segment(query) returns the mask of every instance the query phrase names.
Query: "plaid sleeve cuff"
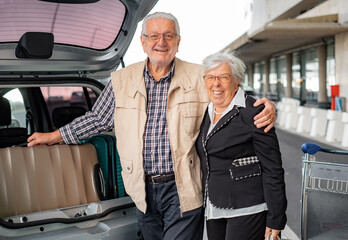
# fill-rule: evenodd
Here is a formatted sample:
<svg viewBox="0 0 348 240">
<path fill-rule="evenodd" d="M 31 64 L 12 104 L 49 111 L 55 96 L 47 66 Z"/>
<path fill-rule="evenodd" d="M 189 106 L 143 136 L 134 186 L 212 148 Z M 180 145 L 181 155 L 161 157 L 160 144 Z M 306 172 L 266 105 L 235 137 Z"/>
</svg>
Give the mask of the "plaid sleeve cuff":
<svg viewBox="0 0 348 240">
<path fill-rule="evenodd" d="M 63 141 L 67 144 L 80 144 L 80 142 L 75 132 L 71 123 L 59 128 L 59 131 L 62 137 Z"/>
</svg>

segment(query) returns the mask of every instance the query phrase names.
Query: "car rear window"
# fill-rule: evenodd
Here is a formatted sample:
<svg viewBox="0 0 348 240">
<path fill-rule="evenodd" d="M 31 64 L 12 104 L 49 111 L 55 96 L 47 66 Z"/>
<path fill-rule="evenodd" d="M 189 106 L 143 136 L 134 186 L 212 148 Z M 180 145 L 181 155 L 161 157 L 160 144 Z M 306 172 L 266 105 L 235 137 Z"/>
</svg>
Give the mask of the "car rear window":
<svg viewBox="0 0 348 240">
<path fill-rule="evenodd" d="M 49 32 L 54 34 L 54 42 L 56 43 L 80 46 L 99 50 L 106 49 L 113 43 L 120 31 L 126 14 L 126 7 L 118 0 L 101 0 L 94 3 L 77 4 L 57 3 L 34 0 L 0 0 L 0 42 L 18 42 L 21 36 L 26 32 Z"/>
</svg>

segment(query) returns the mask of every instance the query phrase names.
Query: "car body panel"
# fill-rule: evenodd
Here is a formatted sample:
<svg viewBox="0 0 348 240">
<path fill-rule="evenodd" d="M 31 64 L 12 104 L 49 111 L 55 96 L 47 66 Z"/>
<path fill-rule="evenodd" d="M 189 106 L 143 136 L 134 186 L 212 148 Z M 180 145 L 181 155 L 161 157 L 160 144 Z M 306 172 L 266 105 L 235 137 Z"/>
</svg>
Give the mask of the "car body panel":
<svg viewBox="0 0 348 240">
<path fill-rule="evenodd" d="M 53 210 L 25 215 L 28 219 L 32 219 L 33 223 L 41 221 L 49 216 L 54 216 L 57 220 L 58 223 L 42 224 L 38 224 L 33 226 L 14 229 L 9 229 L 3 228 L 0 232 L 0 239 L 115 239 L 115 235 L 119 240 L 138 239 L 141 235 L 138 226 L 137 220 L 135 216 L 135 211 L 134 204 L 128 196 L 124 198 L 109 200 L 97 203 L 94 203 L 83 206 L 79 206 L 62 209 Z M 101 218 L 88 220 L 69 224 L 59 223 L 59 218 L 63 223 L 63 219 L 69 219 L 69 215 L 78 213 L 88 208 L 91 208 L 92 204 L 98 207 L 97 214 L 101 214 L 105 209 L 109 209 L 118 205 L 119 210 L 114 211 L 107 215 Z M 10 217 L 5 219 L 7 222 L 10 218 L 16 223 L 22 222 L 23 216 Z M 87 216 L 93 217 L 93 213 Z M 20 223 L 15 227 L 20 227 Z"/>
</svg>

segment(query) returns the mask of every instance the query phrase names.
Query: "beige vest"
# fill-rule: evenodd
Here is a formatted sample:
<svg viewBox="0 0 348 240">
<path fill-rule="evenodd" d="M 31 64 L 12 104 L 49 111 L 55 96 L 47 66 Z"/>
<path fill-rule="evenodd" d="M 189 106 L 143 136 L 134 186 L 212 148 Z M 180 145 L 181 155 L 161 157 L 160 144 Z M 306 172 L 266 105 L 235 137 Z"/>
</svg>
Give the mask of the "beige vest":
<svg viewBox="0 0 348 240">
<path fill-rule="evenodd" d="M 203 78 L 203 71 L 201 66 L 183 61 L 175 58 L 175 70 L 169 90 L 167 109 L 167 119 L 169 135 L 177 187 L 181 208 L 183 212 L 192 210 L 202 206 L 202 191 L 200 161 L 197 155 L 195 147 L 195 141 L 198 135 L 203 116 L 209 101 L 206 90 Z M 127 192 L 135 203 L 139 210 L 146 213 L 145 189 L 143 159 L 143 138 L 147 116 L 146 112 L 147 104 L 147 97 L 143 73 L 145 65 L 144 61 L 112 73 L 111 78 L 115 96 L 115 111 L 114 118 L 115 132 L 117 140 L 117 145 L 122 167 L 122 174 L 125 186 Z"/>
</svg>

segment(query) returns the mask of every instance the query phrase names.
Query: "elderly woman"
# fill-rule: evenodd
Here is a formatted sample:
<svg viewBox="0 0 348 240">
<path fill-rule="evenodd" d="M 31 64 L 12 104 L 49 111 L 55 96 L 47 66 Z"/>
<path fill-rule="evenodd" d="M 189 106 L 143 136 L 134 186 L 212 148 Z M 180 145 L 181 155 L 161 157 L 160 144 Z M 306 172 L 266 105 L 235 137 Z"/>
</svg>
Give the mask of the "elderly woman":
<svg viewBox="0 0 348 240">
<path fill-rule="evenodd" d="M 261 111 L 262 107 L 253 107 L 254 98 L 246 95 L 244 91 L 239 87 L 239 83 L 243 80 L 245 67 L 244 63 L 233 54 L 226 53 L 217 53 L 209 56 L 202 62 L 206 72 L 204 78 L 209 97 L 211 101 L 206 112 L 196 144 L 201 162 L 203 177 L 205 212 L 208 236 L 209 240 L 214 239 L 242 240 L 260 240 L 271 234 L 275 240 L 287 222 L 285 213 L 287 204 L 285 193 L 284 173 L 278 142 L 274 127 L 267 133 L 253 125 L 253 118 Z"/>
</svg>

